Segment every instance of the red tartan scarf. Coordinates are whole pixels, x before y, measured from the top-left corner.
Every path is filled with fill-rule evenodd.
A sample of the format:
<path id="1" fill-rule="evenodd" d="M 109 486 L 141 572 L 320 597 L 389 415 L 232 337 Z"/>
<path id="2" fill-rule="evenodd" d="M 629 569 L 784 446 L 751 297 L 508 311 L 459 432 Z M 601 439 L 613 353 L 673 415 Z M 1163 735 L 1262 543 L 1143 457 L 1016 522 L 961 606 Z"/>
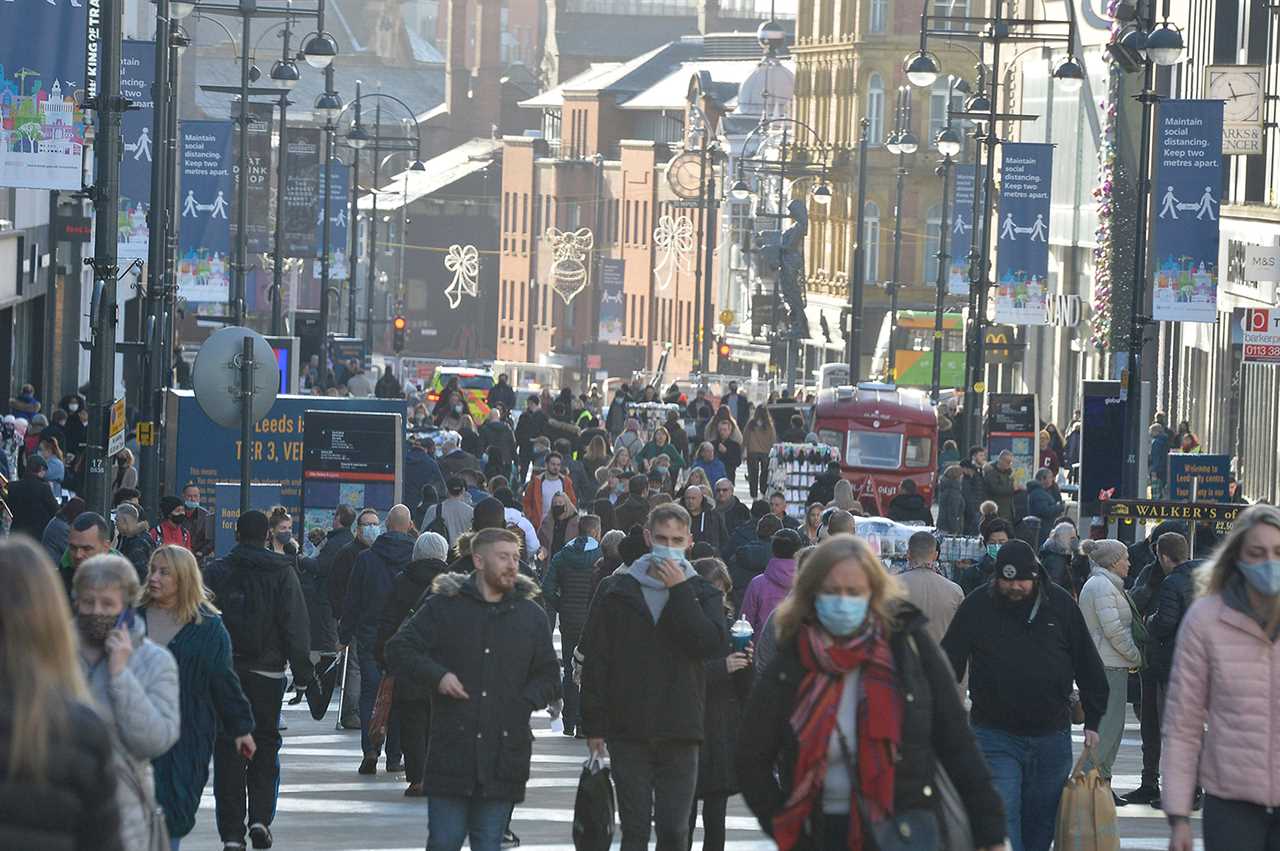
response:
<path id="1" fill-rule="evenodd" d="M 786 851 L 796 845 L 815 806 L 820 806 L 822 785 L 826 776 L 828 745 L 835 727 L 845 674 L 859 668 L 856 728 L 856 769 L 855 796 L 860 788 L 868 815 L 873 820 L 882 819 L 893 810 L 895 759 L 901 741 L 903 706 L 900 692 L 894 678 L 894 663 L 884 629 L 877 623 L 852 640 L 826 646 L 819 628 L 806 623 L 797 635 L 797 649 L 805 674 L 797 691 L 795 703 L 789 722 L 799 744 L 790 797 L 773 820 L 774 839 L 780 849 Z M 863 851 L 864 841 L 858 801 L 853 800 L 850 809 L 849 851 Z"/>

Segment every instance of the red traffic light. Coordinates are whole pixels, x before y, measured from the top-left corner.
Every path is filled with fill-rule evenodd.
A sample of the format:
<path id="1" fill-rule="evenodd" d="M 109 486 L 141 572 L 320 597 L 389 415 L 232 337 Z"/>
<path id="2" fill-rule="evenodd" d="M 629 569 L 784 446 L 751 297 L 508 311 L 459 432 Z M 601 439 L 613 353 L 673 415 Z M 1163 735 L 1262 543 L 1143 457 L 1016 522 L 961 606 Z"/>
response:
<path id="1" fill-rule="evenodd" d="M 393 329 L 396 331 L 404 331 L 407 327 L 407 319 L 402 315 L 396 315 L 393 320 Z"/>
<path id="2" fill-rule="evenodd" d="M 720 358 L 725 359 L 729 358 L 732 353 L 732 346 L 726 342 L 721 342 L 718 347 L 718 354 Z"/>

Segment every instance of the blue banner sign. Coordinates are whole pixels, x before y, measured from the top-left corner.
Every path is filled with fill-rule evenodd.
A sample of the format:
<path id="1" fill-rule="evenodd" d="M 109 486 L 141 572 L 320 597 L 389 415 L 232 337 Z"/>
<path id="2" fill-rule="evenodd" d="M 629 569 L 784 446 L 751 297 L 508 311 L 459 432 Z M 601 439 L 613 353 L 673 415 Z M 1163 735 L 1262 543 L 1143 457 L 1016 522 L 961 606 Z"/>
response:
<path id="1" fill-rule="evenodd" d="M 240 483 L 217 482 L 214 487 L 215 503 L 214 544 L 214 554 L 218 557 L 224 556 L 236 545 L 235 532 L 240 513 Z M 272 508 L 282 503 L 281 485 L 276 483 L 259 483 L 255 482 L 250 484 L 250 509 L 262 511 L 269 515 Z"/>
<path id="2" fill-rule="evenodd" d="M 624 334 L 625 310 L 624 280 L 625 276 L 625 259 L 611 258 L 603 258 L 600 262 L 600 296 L 598 338 L 599 342 L 609 344 L 621 344 Z"/>
<path id="3" fill-rule="evenodd" d="M 1001 144 L 1002 158 L 999 207 L 995 224 L 998 236 L 996 271 L 997 289 L 995 322 L 1018 325 L 1047 325 L 1048 269 L 1048 245 L 1053 146 L 1045 143 L 1006 143 Z"/>
<path id="4" fill-rule="evenodd" d="M 82 188 L 83 153 L 85 146 L 85 115 L 79 104 L 84 93 L 86 76 L 89 4 L 64 0 L 9 0 L 0 3 L 0 186 L 19 188 L 78 190 Z M 96 49 L 92 58 L 96 68 Z"/>
<path id="5" fill-rule="evenodd" d="M 350 168 L 336 160 L 331 160 L 329 215 L 330 226 L 329 237 L 329 281 L 347 280 L 349 276 L 348 252 L 349 244 L 349 204 Z M 321 267 L 320 258 L 323 242 L 323 203 L 317 208 L 315 224 L 316 234 L 313 276 L 316 281 L 321 280 Z M 319 190 L 323 199 L 324 171 L 323 166 L 320 171 Z"/>
<path id="6" fill-rule="evenodd" d="M 954 188 L 951 200 L 952 208 L 951 221 L 945 224 L 949 227 L 948 250 L 947 290 L 950 295 L 967 296 L 970 290 L 970 264 L 968 256 L 973 241 L 975 188 L 975 166 L 971 164 L 959 164 L 954 167 Z"/>
<path id="7" fill-rule="evenodd" d="M 148 259 L 149 218 L 153 148 L 152 137 L 154 114 L 153 88 L 155 81 L 154 53 L 155 47 L 153 41 L 124 41 L 121 63 L 121 92 L 134 106 L 122 115 L 123 156 L 121 162 L 118 207 L 118 256 L 120 260 Z"/>
<path id="8" fill-rule="evenodd" d="M 1219 211 L 1223 182 L 1222 150 L 1223 100 L 1162 100 L 1158 105 L 1155 148 L 1156 168 L 1152 191 L 1155 215 L 1152 317 L 1158 321 L 1212 322 L 1216 321 L 1219 247 Z"/>
<path id="9" fill-rule="evenodd" d="M 1231 456 L 1223 454 L 1211 454 L 1170 452 L 1168 456 L 1168 498 L 1173 501 L 1207 503 L 1227 503 L 1230 497 L 1228 490 L 1231 466 Z"/>
<path id="10" fill-rule="evenodd" d="M 392 413 L 405 414 L 405 401 L 392 399 L 295 396 L 278 396 L 269 416 L 256 423 L 251 448 L 252 474 L 255 481 L 280 483 L 281 491 L 278 501 L 296 517 L 302 516 L 301 491 L 305 413 L 309 410 Z M 212 492 L 219 482 L 239 482 L 240 430 L 224 428 L 207 418 L 190 391 L 171 391 L 168 399 L 169 445 L 166 450 L 175 481 L 197 483 L 203 492 Z"/>
<path id="11" fill-rule="evenodd" d="M 190 303 L 224 302 L 228 299 L 230 264 L 230 215 L 233 195 L 231 162 L 232 140 L 232 122 L 224 120 L 191 120 L 180 123 L 181 155 L 178 207 L 179 239 L 178 280 L 179 296 Z"/>

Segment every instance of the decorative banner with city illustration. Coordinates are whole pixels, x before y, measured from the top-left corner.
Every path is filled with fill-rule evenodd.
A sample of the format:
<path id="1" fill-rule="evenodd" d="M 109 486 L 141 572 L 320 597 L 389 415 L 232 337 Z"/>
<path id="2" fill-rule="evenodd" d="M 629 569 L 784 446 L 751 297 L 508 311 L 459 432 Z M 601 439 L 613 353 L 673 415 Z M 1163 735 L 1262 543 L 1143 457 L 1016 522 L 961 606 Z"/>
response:
<path id="1" fill-rule="evenodd" d="M 319 128 L 289 127 L 287 135 L 287 151 L 285 156 L 286 174 L 282 208 L 282 220 L 277 224 L 281 229 L 283 252 L 286 257 L 312 260 L 318 252 L 316 223 L 319 216 L 322 132 Z"/>
<path id="2" fill-rule="evenodd" d="M 996 269 L 997 289 L 995 319 L 997 323 L 1025 325 L 1047 325 L 1048 245 L 1053 146 L 1045 143 L 1021 143 L 1003 142 L 999 206 L 996 223 L 998 238 Z"/>
<path id="3" fill-rule="evenodd" d="M 121 94 L 130 100 L 134 107 L 122 115 L 123 155 L 121 162 L 118 208 L 118 256 L 121 260 L 148 259 L 148 218 L 150 207 L 154 104 L 152 93 L 154 78 L 154 42 L 127 40 L 123 42 L 121 66 Z"/>
<path id="4" fill-rule="evenodd" d="M 959 164 L 954 167 L 954 189 L 951 200 L 952 208 L 948 246 L 947 292 L 951 295 L 968 296 L 970 289 L 970 264 L 968 255 L 970 251 L 973 237 L 973 219 L 975 184 L 975 166 L 971 164 Z"/>
<path id="5" fill-rule="evenodd" d="M 85 87 L 88 3 L 77 0 L 8 0 L 0 3 L 0 187 L 75 190 L 82 189 L 82 156 L 85 145 L 85 118 L 75 96 Z"/>
<path id="6" fill-rule="evenodd" d="M 329 281 L 346 280 L 349 276 L 348 252 L 349 242 L 349 216 L 348 197 L 350 182 L 350 168 L 334 158 L 330 161 L 329 242 Z M 317 258 L 313 266 L 313 280 L 321 281 L 321 257 L 323 241 L 323 203 L 315 212 L 315 249 L 313 256 Z M 320 169 L 319 194 L 323 196 L 324 168 Z"/>
<path id="7" fill-rule="evenodd" d="M 1223 182 L 1222 163 L 1223 100 L 1164 100 L 1158 103 L 1155 176 L 1152 188 L 1155 216 L 1152 317 L 1158 321 L 1215 322 L 1217 311 L 1219 233 L 1218 210 Z"/>
<path id="8" fill-rule="evenodd" d="M 180 126 L 181 155 L 178 210 L 179 234 L 178 285 L 179 297 L 190 303 L 226 302 L 229 292 L 230 214 L 233 178 L 231 172 L 232 122 L 224 120 L 186 120 Z"/>

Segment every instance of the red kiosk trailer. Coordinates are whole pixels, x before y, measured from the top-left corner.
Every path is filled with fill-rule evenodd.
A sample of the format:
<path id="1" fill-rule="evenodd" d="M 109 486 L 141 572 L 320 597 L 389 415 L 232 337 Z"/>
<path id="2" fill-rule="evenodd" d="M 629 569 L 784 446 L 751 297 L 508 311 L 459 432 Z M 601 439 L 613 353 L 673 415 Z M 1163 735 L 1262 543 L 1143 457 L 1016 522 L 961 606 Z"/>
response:
<path id="1" fill-rule="evenodd" d="M 938 417 L 926 393 L 877 382 L 865 382 L 854 386 L 842 386 L 822 391 L 815 404 L 813 429 L 820 441 L 837 448 L 841 452 L 843 476 L 852 482 L 855 492 L 867 513 L 883 516 L 904 478 L 913 478 L 927 503 L 931 502 L 937 466 L 938 438 Z"/>

